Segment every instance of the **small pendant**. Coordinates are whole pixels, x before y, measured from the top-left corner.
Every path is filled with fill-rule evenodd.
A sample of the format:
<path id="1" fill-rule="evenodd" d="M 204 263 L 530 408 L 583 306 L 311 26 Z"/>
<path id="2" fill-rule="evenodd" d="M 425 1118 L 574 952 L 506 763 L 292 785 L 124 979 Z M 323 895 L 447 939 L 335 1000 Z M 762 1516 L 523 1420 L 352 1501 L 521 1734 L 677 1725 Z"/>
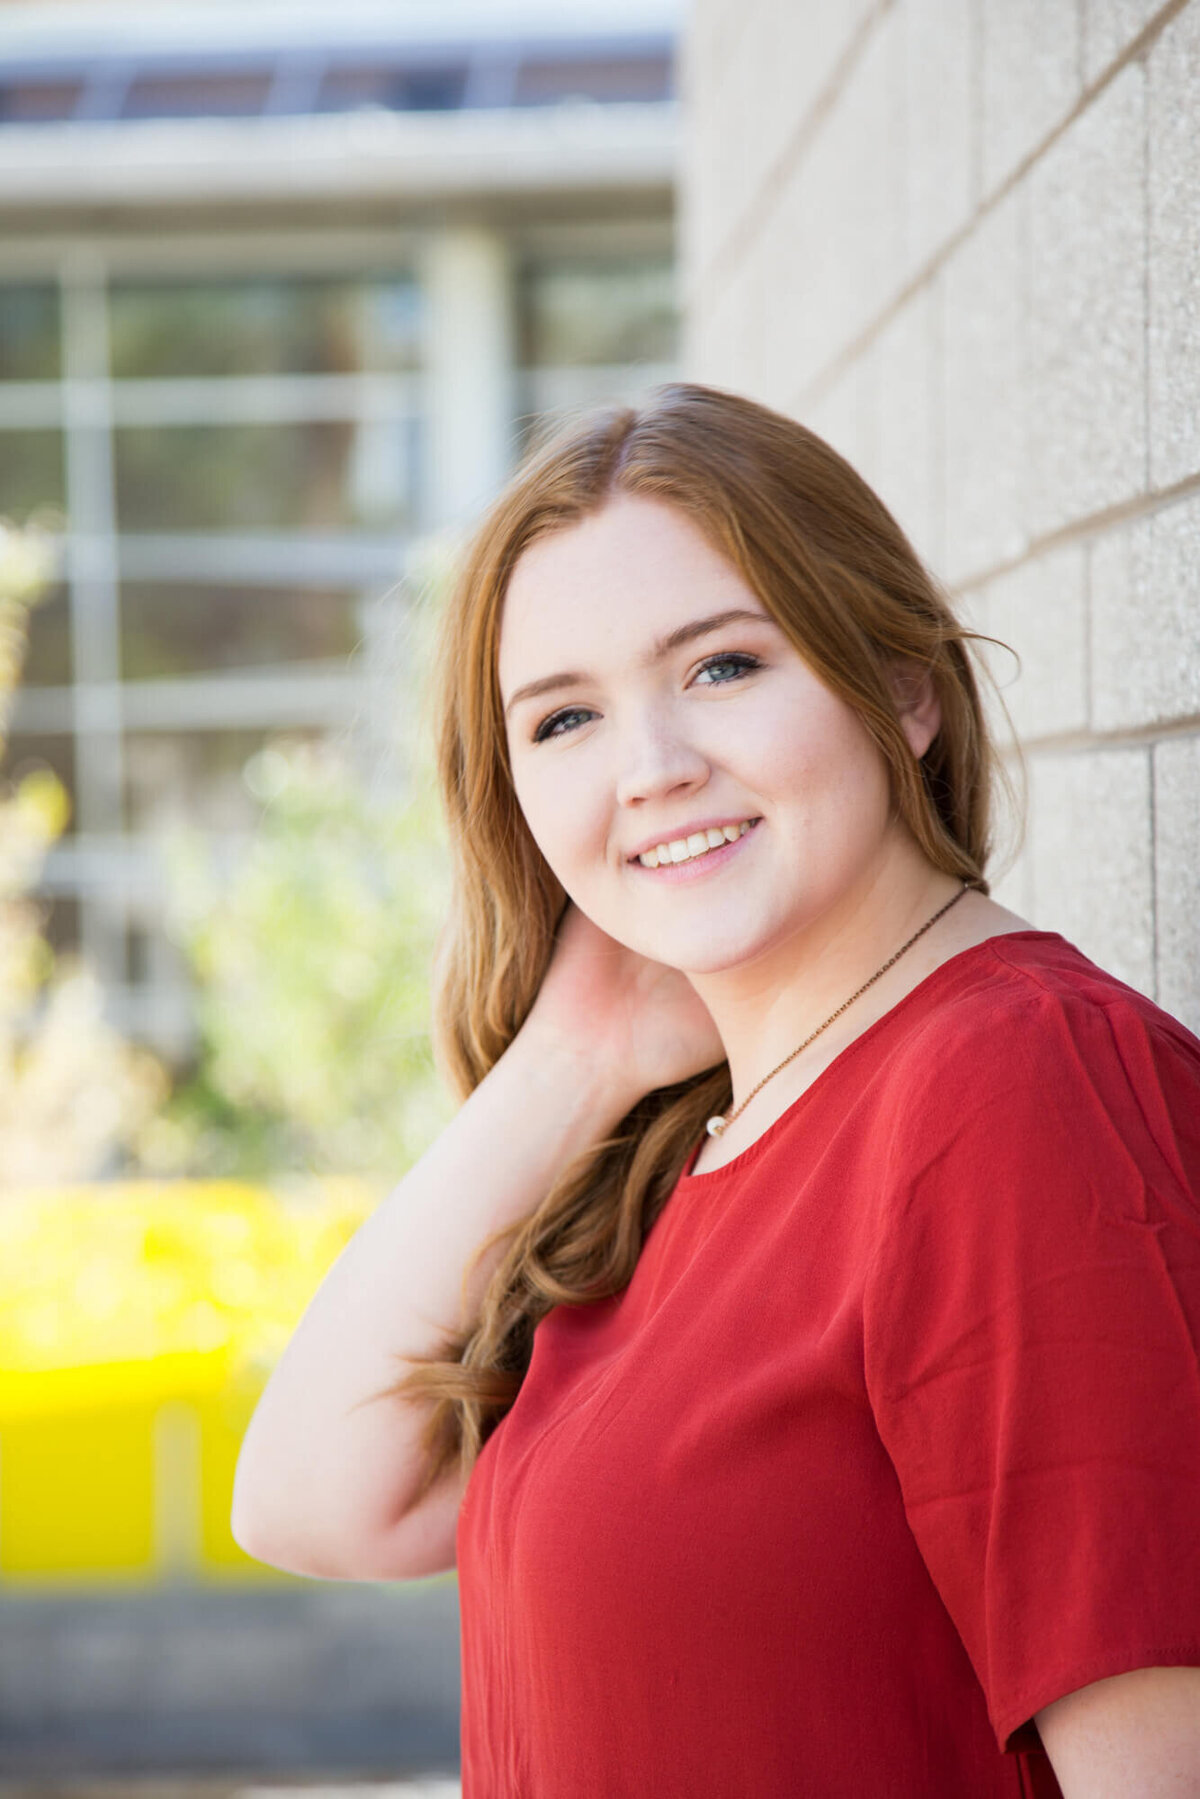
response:
<path id="1" fill-rule="evenodd" d="M 719 1137 L 726 1128 L 727 1121 L 724 1116 L 716 1115 L 708 1119 L 706 1129 L 709 1136 L 715 1138 Z"/>

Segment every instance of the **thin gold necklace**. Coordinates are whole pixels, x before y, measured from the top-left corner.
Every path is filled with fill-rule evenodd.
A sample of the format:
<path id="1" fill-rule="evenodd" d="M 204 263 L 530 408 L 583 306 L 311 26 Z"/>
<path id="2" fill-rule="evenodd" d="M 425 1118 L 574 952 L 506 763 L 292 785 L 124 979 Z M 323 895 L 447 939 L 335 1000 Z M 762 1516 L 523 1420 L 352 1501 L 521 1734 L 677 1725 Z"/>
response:
<path id="1" fill-rule="evenodd" d="M 969 885 L 965 883 L 960 890 L 931 917 L 865 982 L 819 1026 L 754 1086 L 735 1110 L 724 1115 L 715 1115 L 707 1120 L 706 1130 L 711 1137 L 718 1138 L 736 1120 L 759 1091 L 839 1017 L 906 953 L 908 949 L 969 891 Z"/>

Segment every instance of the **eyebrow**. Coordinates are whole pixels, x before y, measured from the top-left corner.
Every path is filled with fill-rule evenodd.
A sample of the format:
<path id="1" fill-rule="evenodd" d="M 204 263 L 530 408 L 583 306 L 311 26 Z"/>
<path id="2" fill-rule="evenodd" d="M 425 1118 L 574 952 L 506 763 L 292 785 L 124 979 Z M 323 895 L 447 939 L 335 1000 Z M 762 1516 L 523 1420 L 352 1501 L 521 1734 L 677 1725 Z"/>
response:
<path id="1" fill-rule="evenodd" d="M 750 621 L 769 624 L 773 622 L 768 614 L 743 608 L 732 608 L 683 625 L 656 641 L 645 662 L 652 666 L 681 646 L 735 622 Z M 575 671 L 565 671 L 539 678 L 517 689 L 506 704 L 505 716 L 521 701 L 540 696 L 550 691 L 584 685 L 591 679 L 587 674 Z"/>

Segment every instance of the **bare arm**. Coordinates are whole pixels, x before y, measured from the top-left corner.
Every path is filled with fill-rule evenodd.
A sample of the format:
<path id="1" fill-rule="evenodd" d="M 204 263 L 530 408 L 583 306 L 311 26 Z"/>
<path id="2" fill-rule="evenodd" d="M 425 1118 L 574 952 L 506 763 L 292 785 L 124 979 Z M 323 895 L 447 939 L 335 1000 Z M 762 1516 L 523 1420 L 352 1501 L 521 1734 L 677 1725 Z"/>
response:
<path id="1" fill-rule="evenodd" d="M 548 1055 L 538 1042 L 518 1039 L 419 1163 L 360 1228 L 316 1293 L 264 1391 L 242 1446 L 234 1490 L 233 1533 L 252 1556 L 300 1572 L 347 1578 L 424 1573 L 452 1563 L 445 1488 L 404 1516 L 421 1472 L 418 1437 L 425 1416 L 418 1406 L 397 1398 L 357 1407 L 357 1402 L 395 1381 L 404 1370 L 396 1358 L 430 1352 L 447 1333 L 460 1329 L 463 1272 L 480 1244 L 494 1231 L 519 1222 L 535 1207 L 566 1160 L 617 1123 L 623 1111 L 585 1066 Z M 477 1311 L 484 1287 L 503 1250 L 497 1245 L 480 1264 L 468 1290 L 468 1316 Z"/>
<path id="2" fill-rule="evenodd" d="M 1095 1682 L 1053 1703 L 1037 1714 L 1036 1723 L 1065 1799 L 1181 1799 L 1196 1799 L 1200 1792 L 1200 1667 L 1149 1667 Z"/>
<path id="3" fill-rule="evenodd" d="M 493 1233 L 517 1224 L 536 1208 L 565 1164 L 611 1130 L 641 1094 L 713 1063 L 721 1053 L 711 1022 L 682 976 L 631 956 L 576 913 L 571 917 L 528 1023 L 440 1137 L 345 1247 L 311 1302 L 262 1394 L 240 1449 L 231 1524 L 238 1543 L 255 1558 L 299 1574 L 345 1579 L 411 1578 L 452 1565 L 461 1479 L 449 1476 L 413 1505 L 424 1464 L 420 1444 L 425 1408 L 399 1397 L 359 1403 L 399 1379 L 405 1359 L 427 1354 L 473 1319 L 504 1246 L 494 1245 L 472 1274 L 463 1312 L 463 1277 L 478 1249 Z"/>

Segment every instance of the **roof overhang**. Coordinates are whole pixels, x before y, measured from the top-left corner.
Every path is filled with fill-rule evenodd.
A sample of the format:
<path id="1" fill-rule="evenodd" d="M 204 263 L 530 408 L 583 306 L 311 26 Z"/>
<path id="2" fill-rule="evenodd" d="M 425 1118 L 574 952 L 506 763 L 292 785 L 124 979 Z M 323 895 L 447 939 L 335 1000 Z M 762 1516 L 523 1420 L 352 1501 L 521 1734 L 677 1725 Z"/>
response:
<path id="1" fill-rule="evenodd" d="M 678 35 L 683 26 L 687 0 L 571 0 L 569 7 L 558 0 L 471 0 L 342 0 L 334 13 L 326 0 L 190 0 L 164 5 L 161 0 L 75 0 L 6 0 L 0 11 L 0 59 L 110 55 L 210 54 L 217 48 L 243 53 L 254 49 L 329 45 L 331 38 L 346 50 L 383 41 L 402 46 L 523 42 L 562 46 L 573 40 L 610 41 L 621 36 Z"/>
<path id="2" fill-rule="evenodd" d="M 412 114 L 366 111 L 335 115 L 8 126 L 0 134 L 0 212 L 43 226 L 54 213 L 196 207 L 204 208 L 386 200 L 426 203 L 459 199 L 671 188 L 676 178 L 680 113 L 677 104 L 572 104 L 555 107 Z"/>

